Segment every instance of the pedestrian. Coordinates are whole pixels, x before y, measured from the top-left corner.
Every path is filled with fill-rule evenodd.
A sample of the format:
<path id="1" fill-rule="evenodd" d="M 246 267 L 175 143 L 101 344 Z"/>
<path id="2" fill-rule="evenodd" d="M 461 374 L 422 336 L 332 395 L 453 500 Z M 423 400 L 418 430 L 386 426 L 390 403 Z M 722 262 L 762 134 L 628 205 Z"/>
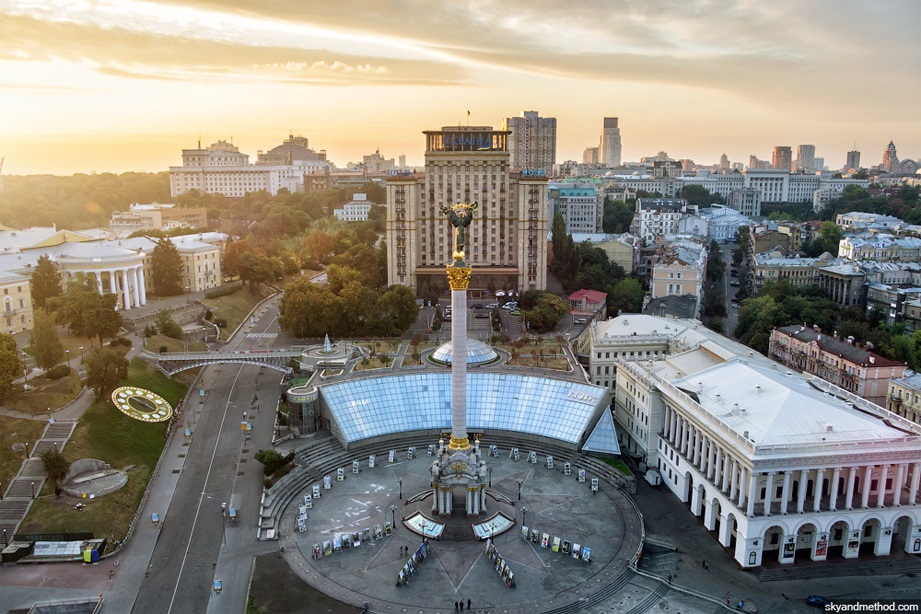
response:
<path id="1" fill-rule="evenodd" d="M 455 612 L 458 612 L 459 610 L 459 605 L 457 601 L 456 600 L 454 604 L 455 606 Z"/>
<path id="2" fill-rule="evenodd" d="M 702 558 L 702 566 L 705 570 L 707 566 L 706 560 L 703 560 Z"/>
<path id="3" fill-rule="evenodd" d="M 729 596 L 727 596 L 726 599 L 726 604 L 728 608 L 731 604 L 731 600 Z"/>
<path id="4" fill-rule="evenodd" d="M 471 607 L 471 603 L 472 603 L 470 598 L 468 598 L 467 603 L 467 609 L 469 612 L 472 608 Z"/>
<path id="5" fill-rule="evenodd" d="M 460 602 L 460 611 L 463 612 L 464 610 L 464 603 L 462 599 Z"/>
<path id="6" fill-rule="evenodd" d="M 704 569 L 707 573 L 709 571 L 709 567 L 707 562 L 705 560 L 704 563 Z"/>

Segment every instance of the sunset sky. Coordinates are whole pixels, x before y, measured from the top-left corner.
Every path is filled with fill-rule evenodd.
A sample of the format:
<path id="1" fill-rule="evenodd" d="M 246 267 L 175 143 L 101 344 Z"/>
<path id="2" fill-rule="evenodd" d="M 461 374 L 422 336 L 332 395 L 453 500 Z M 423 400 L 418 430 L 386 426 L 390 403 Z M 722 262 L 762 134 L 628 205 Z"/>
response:
<path id="1" fill-rule="evenodd" d="M 864 166 L 879 164 L 886 144 L 893 139 L 901 158 L 921 158 L 921 4 L 916 0 L 667 0 L 494 1 L 352 0 L 206 0 L 145 2 L 134 0 L 0 0 L 0 157 L 5 157 L 3 174 L 158 171 L 180 164 L 180 149 L 230 138 L 248 155 L 276 146 L 291 132 L 307 137 L 313 149 L 326 149 L 330 160 L 342 166 L 378 149 L 388 158 L 406 154 L 409 164 L 423 162 L 424 130 L 462 122 L 499 127 L 503 118 L 529 109 L 558 119 L 557 161 L 582 158 L 583 148 L 597 144 L 603 116 L 619 116 L 625 161 L 664 152 L 711 165 L 725 152 L 732 161 L 747 163 L 750 154 L 769 160 L 773 146 L 811 143 L 830 168 L 839 168 L 855 142 Z"/>

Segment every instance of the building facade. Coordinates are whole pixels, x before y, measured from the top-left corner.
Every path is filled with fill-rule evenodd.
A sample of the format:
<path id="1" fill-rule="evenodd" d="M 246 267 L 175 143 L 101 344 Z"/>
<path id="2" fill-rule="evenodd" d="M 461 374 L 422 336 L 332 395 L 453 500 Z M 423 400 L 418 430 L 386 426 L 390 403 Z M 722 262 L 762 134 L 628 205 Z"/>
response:
<path id="1" fill-rule="evenodd" d="M 786 170 L 788 171 L 792 169 L 792 151 L 790 146 L 775 146 L 773 151 L 772 160 L 772 168 L 776 170 Z"/>
<path id="2" fill-rule="evenodd" d="M 123 238 L 135 232 L 149 230 L 167 230 L 175 228 L 206 228 L 208 224 L 206 207 L 177 207 L 172 204 L 161 204 L 157 203 L 143 204 L 135 204 L 130 205 L 128 212 L 113 212 L 109 225 L 114 234 Z"/>
<path id="3" fill-rule="evenodd" d="M 696 213 L 696 207 L 690 207 L 685 199 L 679 198 L 637 198 L 632 231 L 648 244 L 654 243 L 657 236 L 679 234 L 679 221 L 691 211 Z"/>
<path id="4" fill-rule="evenodd" d="M 336 218 L 341 221 L 352 222 L 362 222 L 367 220 L 373 204 L 367 200 L 367 195 L 363 193 L 356 193 L 350 202 L 345 204 L 340 208 L 335 208 L 333 212 Z"/>
<path id="5" fill-rule="evenodd" d="M 886 396 L 890 380 L 902 377 L 907 366 L 903 363 L 887 359 L 869 350 L 854 345 L 852 339 L 842 341 L 823 333 L 817 328 L 795 325 L 772 330 L 769 346 L 769 357 L 783 364 L 817 377 L 882 407 L 886 407 Z"/>
<path id="6" fill-rule="evenodd" d="M 549 216 L 551 220 L 558 213 L 563 217 L 567 234 L 588 234 L 601 232 L 604 194 L 600 188 L 591 182 L 575 182 L 573 183 L 552 183 L 548 185 Z"/>
<path id="7" fill-rule="evenodd" d="M 489 126 L 449 126 L 437 131 L 426 131 L 425 173 L 389 176 L 387 180 L 387 207 L 388 283 L 412 286 L 415 290 L 423 282 L 436 289 L 445 286 L 444 266 L 452 250 L 453 230 L 441 210 L 442 206 L 462 202 L 477 202 L 479 206 L 467 231 L 468 241 L 466 258 L 473 268 L 470 290 L 489 288 L 542 289 L 546 287 L 548 216 L 547 177 L 544 173 L 511 171 L 507 143 L 508 131 L 495 131 Z"/>
<path id="8" fill-rule="evenodd" d="M 614 117 L 605 117 L 603 121 L 603 128 L 600 139 L 599 148 L 599 161 L 603 166 L 612 167 L 620 166 L 622 162 L 622 147 L 621 136 L 618 124 L 618 118 Z"/>
<path id="9" fill-rule="evenodd" d="M 508 142 L 511 168 L 517 170 L 542 170 L 549 174 L 556 162 L 556 133 L 557 123 L 555 118 L 542 118 L 537 111 L 522 111 L 519 117 L 504 118 L 501 130 L 509 131 Z"/>
<path id="10" fill-rule="evenodd" d="M 888 410 L 917 424 L 921 424 L 921 374 L 915 374 L 910 376 L 891 380 L 889 384 L 887 403 Z"/>

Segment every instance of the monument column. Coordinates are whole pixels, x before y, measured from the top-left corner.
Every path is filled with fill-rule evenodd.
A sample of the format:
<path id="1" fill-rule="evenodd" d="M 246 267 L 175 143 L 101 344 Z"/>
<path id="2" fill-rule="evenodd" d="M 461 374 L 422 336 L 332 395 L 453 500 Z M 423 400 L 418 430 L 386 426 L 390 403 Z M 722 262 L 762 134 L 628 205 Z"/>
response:
<path id="1" fill-rule="evenodd" d="M 470 445 L 466 430 L 466 356 L 467 322 L 466 293 L 472 271 L 470 267 L 464 266 L 463 260 L 456 260 L 452 266 L 446 268 L 451 291 L 451 301 L 453 314 L 451 327 L 452 339 L 452 373 L 451 416 L 452 424 L 451 439 L 448 446 L 450 450 L 468 450 Z"/>

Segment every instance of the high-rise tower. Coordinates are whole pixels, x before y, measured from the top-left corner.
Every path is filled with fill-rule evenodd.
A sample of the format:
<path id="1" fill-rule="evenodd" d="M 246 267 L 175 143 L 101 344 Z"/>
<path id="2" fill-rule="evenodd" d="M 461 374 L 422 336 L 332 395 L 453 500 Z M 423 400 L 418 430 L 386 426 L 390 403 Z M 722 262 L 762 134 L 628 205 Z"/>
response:
<path id="1" fill-rule="evenodd" d="M 852 169 L 856 171 L 860 169 L 860 151 L 853 150 L 847 152 L 846 158 L 846 162 L 843 170 L 846 172 Z"/>
<path id="2" fill-rule="evenodd" d="M 541 118 L 537 111 L 522 111 L 519 117 L 504 118 L 502 129 L 509 131 L 508 146 L 510 157 L 510 168 L 520 170 L 541 170 L 549 174 L 555 162 L 556 144 L 556 118 Z"/>
<path id="3" fill-rule="evenodd" d="M 618 118 L 605 117 L 603 121 L 603 129 L 600 140 L 599 148 L 600 160 L 601 164 L 608 166 L 620 166 L 622 162 L 622 148 L 621 137 L 618 125 Z"/>
<path id="4" fill-rule="evenodd" d="M 815 157 L 815 146 L 810 144 L 805 144 L 797 146 L 797 151 L 796 166 L 797 170 L 811 171 L 816 170 Z"/>
<path id="5" fill-rule="evenodd" d="M 884 170 L 888 173 L 894 173 L 899 162 L 896 147 L 893 142 L 893 141 L 890 141 L 884 153 L 882 163 L 883 170 Z"/>
<path id="6" fill-rule="evenodd" d="M 790 146 L 775 146 L 773 151 L 772 162 L 772 168 L 778 170 L 790 170 L 792 167 L 792 151 Z"/>

